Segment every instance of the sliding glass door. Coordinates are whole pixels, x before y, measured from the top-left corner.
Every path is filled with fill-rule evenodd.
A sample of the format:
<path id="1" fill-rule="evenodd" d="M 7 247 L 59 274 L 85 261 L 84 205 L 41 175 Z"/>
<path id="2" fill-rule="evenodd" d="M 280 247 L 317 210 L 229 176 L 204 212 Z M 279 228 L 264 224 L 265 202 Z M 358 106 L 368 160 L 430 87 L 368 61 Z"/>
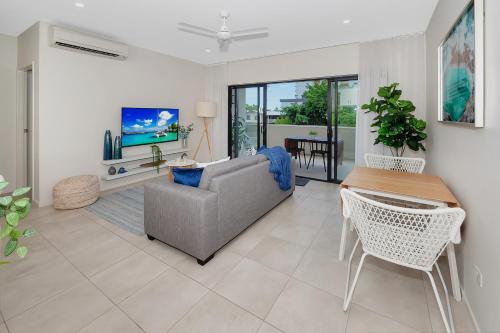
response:
<path id="1" fill-rule="evenodd" d="M 266 139 L 264 131 L 265 127 L 264 106 L 264 86 L 260 85 L 248 86 L 233 88 L 229 90 L 230 105 L 229 130 L 230 130 L 229 137 L 230 138 L 229 149 L 232 157 L 235 157 L 247 155 L 249 150 L 254 149 L 266 144 Z"/>
<path id="2" fill-rule="evenodd" d="M 331 166 L 331 177 L 336 182 L 340 182 L 347 176 L 354 166 L 355 150 L 356 124 L 356 115 L 358 107 L 358 82 L 357 77 L 340 78 L 330 81 L 330 92 L 329 99 L 331 106 L 331 114 L 330 131 L 332 134 L 332 154 L 333 158 Z"/>
<path id="3" fill-rule="evenodd" d="M 230 107 L 229 128 L 229 149 L 232 157 L 247 155 L 250 149 L 262 146 L 282 146 L 291 154 L 297 165 L 297 176 L 319 180 L 341 182 L 354 164 L 355 128 L 357 101 L 357 76 L 293 81 L 229 87 L 229 103 Z"/>

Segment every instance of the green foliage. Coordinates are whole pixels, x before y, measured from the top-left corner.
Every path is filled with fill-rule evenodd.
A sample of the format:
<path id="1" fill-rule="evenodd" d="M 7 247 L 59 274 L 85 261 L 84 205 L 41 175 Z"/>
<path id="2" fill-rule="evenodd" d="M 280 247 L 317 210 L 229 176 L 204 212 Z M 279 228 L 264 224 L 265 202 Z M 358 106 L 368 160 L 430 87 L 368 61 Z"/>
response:
<path id="1" fill-rule="evenodd" d="M 240 118 L 236 118 L 233 120 L 232 129 L 233 134 L 232 132 L 233 137 L 232 139 L 233 143 L 237 143 L 237 145 L 236 150 L 239 151 L 249 140 L 250 139 L 247 133 L 247 128 L 246 130 L 245 122 Z"/>
<path id="2" fill-rule="evenodd" d="M 159 172 L 160 164 L 163 159 L 163 155 L 161 150 L 159 146 L 157 145 L 153 145 L 151 146 L 153 158 L 153 166 L 155 166 L 158 174 Z"/>
<path id="3" fill-rule="evenodd" d="M 421 142 L 426 139 L 427 135 L 424 131 L 426 127 L 426 122 L 416 118 L 413 114 L 416 108 L 410 100 L 401 100 L 402 91 L 397 89 L 399 83 L 394 83 L 389 86 L 379 88 L 378 93 L 379 99 L 372 97 L 369 103 L 362 106 L 362 110 L 367 110 L 366 113 L 375 113 L 375 117 L 371 127 L 376 128 L 372 132 L 377 134 L 374 144 L 381 143 L 390 148 L 391 152 L 393 156 L 403 156 L 406 146 L 415 151 L 426 149 Z"/>
<path id="4" fill-rule="evenodd" d="M 305 115 L 308 119 L 308 125 L 327 125 L 328 93 L 328 82 L 325 80 L 321 80 L 308 85 L 306 90 L 303 94 L 304 101 L 303 106 Z"/>
<path id="5" fill-rule="evenodd" d="M 304 100 L 304 104 L 297 104 L 295 103 L 282 108 L 281 111 L 282 115 L 279 119 L 283 119 L 279 122 L 285 122 L 296 125 L 327 125 L 327 112 L 328 82 L 325 80 L 321 80 L 308 85 L 306 90 L 303 95 Z"/>
<path id="6" fill-rule="evenodd" d="M 182 139 L 187 139 L 192 131 L 193 131 L 194 127 L 193 123 L 190 123 L 188 126 L 180 125 L 178 130 L 179 136 Z"/>
<path id="7" fill-rule="evenodd" d="M 304 100 L 304 104 L 292 104 L 282 108 L 282 116 L 278 118 L 275 124 L 313 125 L 327 125 L 328 99 L 328 82 L 325 80 L 321 80 L 307 86 L 307 88 L 303 95 Z M 346 127 L 355 127 L 356 123 L 356 106 L 340 106 L 338 110 L 338 125 Z"/>
<path id="8" fill-rule="evenodd" d="M 28 254 L 28 249 L 24 246 L 20 246 L 21 239 L 31 237 L 36 233 L 33 229 L 26 229 L 22 231 L 18 229 L 21 220 L 27 217 L 30 211 L 31 207 L 30 199 L 24 197 L 31 189 L 28 187 L 24 187 L 15 190 L 11 196 L 4 196 L 0 197 L 0 239 L 8 237 L 8 239 L 3 250 L 3 254 L 6 258 L 15 252 L 20 258 L 24 258 Z M 0 182 L 0 191 L 5 188 L 9 184 L 6 182 Z M 0 261 L 0 266 L 9 263 L 8 261 Z"/>
<path id="9" fill-rule="evenodd" d="M 246 112 L 252 112 L 254 113 L 258 111 L 258 106 L 254 104 L 246 104 L 245 107 Z"/>
<path id="10" fill-rule="evenodd" d="M 354 106 L 341 106 L 339 107 L 338 116 L 338 126 L 345 127 L 355 127 L 356 125 L 356 107 Z"/>
<path id="11" fill-rule="evenodd" d="M 280 117 L 276 119 L 274 124 L 281 125 L 292 125 L 292 121 L 289 118 L 285 117 Z"/>
<path id="12" fill-rule="evenodd" d="M 317 133 L 319 132 L 312 130 L 307 133 L 311 136 L 316 136 L 319 134 Z"/>

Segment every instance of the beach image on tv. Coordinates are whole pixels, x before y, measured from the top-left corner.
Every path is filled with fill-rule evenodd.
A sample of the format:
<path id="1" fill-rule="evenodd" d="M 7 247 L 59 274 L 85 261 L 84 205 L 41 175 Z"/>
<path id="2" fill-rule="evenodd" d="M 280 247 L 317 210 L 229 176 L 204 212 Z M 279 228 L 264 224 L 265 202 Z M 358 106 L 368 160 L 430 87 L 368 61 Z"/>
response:
<path id="1" fill-rule="evenodd" d="M 178 140 L 178 122 L 179 110 L 167 108 L 122 108 L 122 146 L 125 147 L 150 144 L 153 144 Z"/>

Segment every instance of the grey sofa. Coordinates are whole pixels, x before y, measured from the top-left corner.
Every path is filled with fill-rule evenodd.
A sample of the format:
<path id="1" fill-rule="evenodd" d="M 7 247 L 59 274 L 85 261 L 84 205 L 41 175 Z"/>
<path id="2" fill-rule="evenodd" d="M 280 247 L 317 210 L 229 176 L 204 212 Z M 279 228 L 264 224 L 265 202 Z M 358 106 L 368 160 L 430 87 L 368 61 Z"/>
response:
<path id="1" fill-rule="evenodd" d="M 168 182 L 164 179 L 154 181 L 145 184 L 144 205 L 144 227 L 149 239 L 156 239 L 185 252 L 196 258 L 199 264 L 203 265 L 214 257 L 214 253 L 282 201 L 292 194 L 295 188 L 295 166 L 292 162 L 292 188 L 287 191 L 281 191 L 269 170 L 269 161 L 262 155 L 237 158 L 229 161 L 207 166 L 204 170 L 198 188 Z"/>

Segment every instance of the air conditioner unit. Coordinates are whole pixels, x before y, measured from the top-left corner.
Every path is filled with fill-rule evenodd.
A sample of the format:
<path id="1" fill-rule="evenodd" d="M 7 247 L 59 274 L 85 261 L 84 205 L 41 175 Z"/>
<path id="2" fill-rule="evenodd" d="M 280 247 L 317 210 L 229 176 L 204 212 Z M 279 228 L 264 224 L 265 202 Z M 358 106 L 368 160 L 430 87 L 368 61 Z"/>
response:
<path id="1" fill-rule="evenodd" d="M 50 42 L 52 46 L 69 49 L 102 56 L 123 60 L 128 57 L 128 46 L 124 44 L 76 32 L 53 26 L 52 28 Z"/>

